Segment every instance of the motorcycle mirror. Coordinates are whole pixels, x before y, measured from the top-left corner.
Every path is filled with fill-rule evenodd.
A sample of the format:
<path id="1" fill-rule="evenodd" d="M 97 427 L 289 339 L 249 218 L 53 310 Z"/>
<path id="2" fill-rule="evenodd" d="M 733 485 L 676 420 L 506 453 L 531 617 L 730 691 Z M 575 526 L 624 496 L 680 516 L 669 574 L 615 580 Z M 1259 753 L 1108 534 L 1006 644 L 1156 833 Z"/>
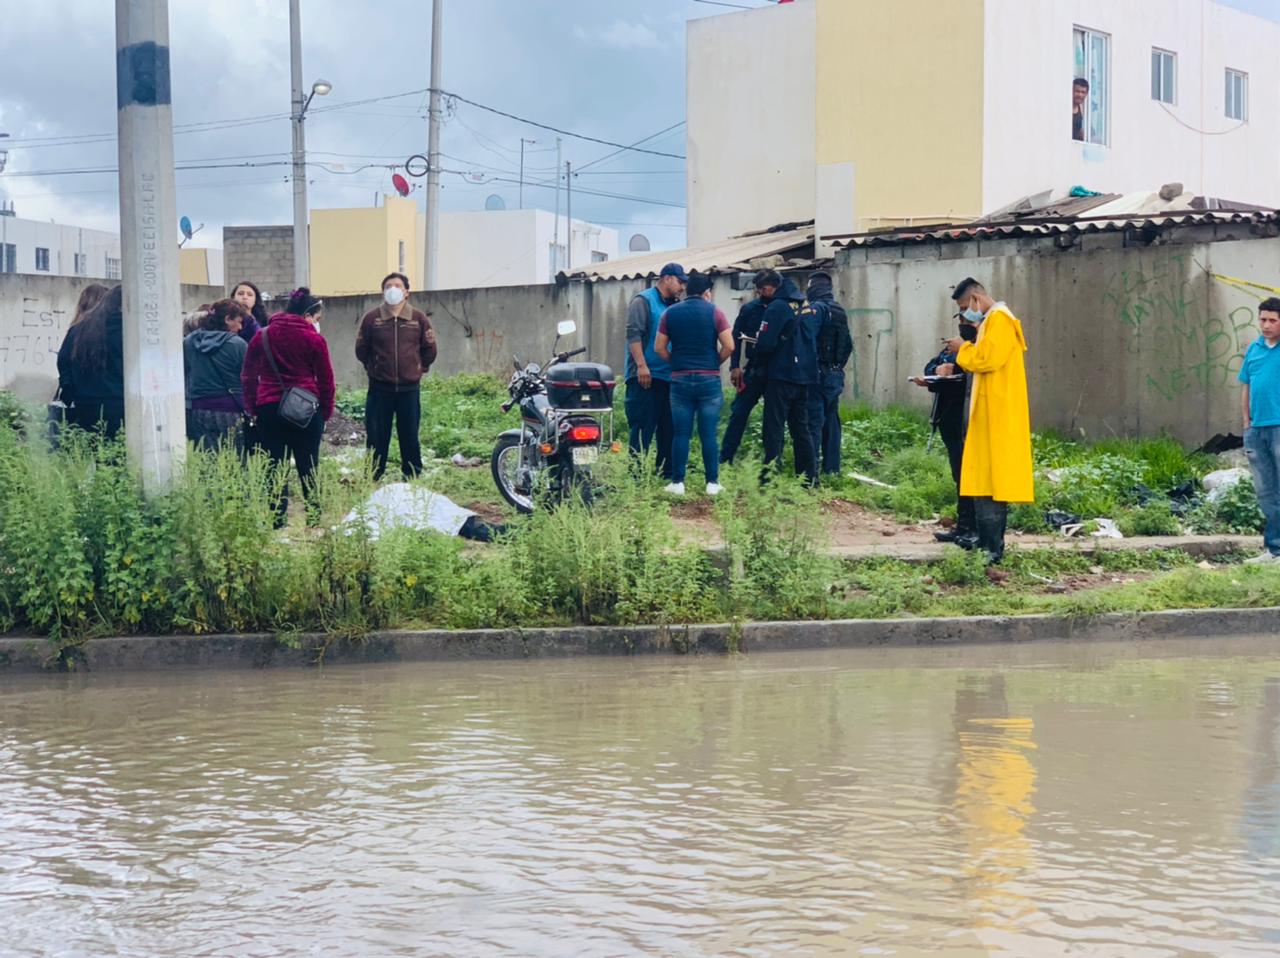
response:
<path id="1" fill-rule="evenodd" d="M 576 322 L 570 319 L 559 322 L 557 326 L 557 336 L 561 337 L 573 334 L 577 330 Z"/>

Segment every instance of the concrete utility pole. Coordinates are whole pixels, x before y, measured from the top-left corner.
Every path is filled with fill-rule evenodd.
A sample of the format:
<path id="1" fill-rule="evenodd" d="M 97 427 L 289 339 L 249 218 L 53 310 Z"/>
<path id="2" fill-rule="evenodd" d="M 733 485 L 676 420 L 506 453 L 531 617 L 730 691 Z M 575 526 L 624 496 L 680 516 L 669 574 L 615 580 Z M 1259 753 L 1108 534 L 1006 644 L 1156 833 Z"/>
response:
<path id="1" fill-rule="evenodd" d="M 443 0 L 433 0 L 432 11 L 432 20 L 429 109 L 427 194 L 426 195 L 424 259 L 422 288 L 432 290 L 436 288 L 437 282 L 440 167 L 440 144 Z"/>
<path id="2" fill-rule="evenodd" d="M 300 0 L 290 0 L 290 34 L 292 126 L 293 142 L 292 165 L 294 282 L 296 287 L 309 286 L 309 254 L 308 209 L 305 161 L 304 104 L 302 87 Z"/>
<path id="3" fill-rule="evenodd" d="M 177 221 L 173 146 L 167 0 L 116 0 L 117 91 L 120 212 L 123 289 L 123 340 L 126 440 L 131 460 L 140 470 L 144 489 L 149 495 L 166 489 L 184 461 L 186 450 L 179 258 L 174 232 Z"/>
<path id="4" fill-rule="evenodd" d="M 555 195 L 553 227 L 552 262 L 551 276 L 549 280 L 554 281 L 557 272 L 560 267 L 559 256 L 559 216 L 561 145 L 561 138 L 557 137 L 556 144 L 557 155 L 555 169 Z"/>
<path id="5" fill-rule="evenodd" d="M 536 145 L 537 139 L 528 139 L 521 137 L 520 162 L 518 204 L 518 209 L 523 209 L 523 185 L 525 149 L 526 144 L 531 145 Z"/>
<path id="6" fill-rule="evenodd" d="M 295 287 L 309 286 L 309 241 L 305 133 L 305 115 L 312 98 L 317 95 L 326 96 L 331 90 L 331 84 L 324 80 L 317 80 L 304 98 L 302 85 L 301 41 L 299 0 L 290 0 L 290 34 L 292 105 L 291 113 L 293 132 L 292 177 L 294 208 L 293 239 Z"/>
<path id="7" fill-rule="evenodd" d="M 572 250 L 573 234 L 571 198 L 571 161 L 565 161 L 566 199 L 566 272 L 570 272 L 572 268 Z"/>

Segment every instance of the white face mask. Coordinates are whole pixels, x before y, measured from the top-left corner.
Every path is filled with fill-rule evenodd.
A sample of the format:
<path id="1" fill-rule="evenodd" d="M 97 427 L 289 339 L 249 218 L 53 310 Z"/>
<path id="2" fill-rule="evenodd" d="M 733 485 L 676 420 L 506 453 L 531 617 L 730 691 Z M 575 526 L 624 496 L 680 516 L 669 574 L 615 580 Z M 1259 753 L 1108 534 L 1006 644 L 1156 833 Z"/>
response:
<path id="1" fill-rule="evenodd" d="M 383 293 L 385 302 L 392 307 L 397 306 L 403 302 L 405 298 L 405 291 L 398 286 L 391 286 L 384 289 Z"/>

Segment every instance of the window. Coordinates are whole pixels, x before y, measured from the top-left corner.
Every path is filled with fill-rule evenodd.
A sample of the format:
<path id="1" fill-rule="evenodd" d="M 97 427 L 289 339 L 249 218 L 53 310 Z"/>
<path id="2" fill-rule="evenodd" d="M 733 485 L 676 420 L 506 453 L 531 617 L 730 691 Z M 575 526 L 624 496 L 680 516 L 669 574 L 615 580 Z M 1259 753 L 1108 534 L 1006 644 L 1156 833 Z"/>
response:
<path id="1" fill-rule="evenodd" d="M 0 258 L 0 272 L 5 273 L 17 273 L 17 248 L 15 244 L 9 244 L 5 243 L 0 251 L 3 254 Z"/>
<path id="2" fill-rule="evenodd" d="M 398 271 L 402 273 L 405 271 L 406 265 L 406 246 L 405 241 L 398 241 Z"/>
<path id="3" fill-rule="evenodd" d="M 37 247 L 35 250 L 35 269 L 38 271 L 49 271 L 50 265 L 49 249 Z"/>
<path id="4" fill-rule="evenodd" d="M 1151 62 L 1152 90 L 1152 100 L 1172 105 L 1176 102 L 1175 98 L 1176 54 L 1153 47 Z"/>
<path id="5" fill-rule="evenodd" d="M 1109 144 L 1109 36 L 1082 28 L 1075 28 L 1073 32 L 1074 50 L 1074 66 L 1072 120 L 1072 136 L 1075 140 L 1101 145 Z"/>
<path id="6" fill-rule="evenodd" d="M 80 253 L 74 253 L 74 271 L 75 275 L 82 276 L 87 275 L 87 255 Z"/>
<path id="7" fill-rule="evenodd" d="M 107 255 L 105 261 L 105 278 L 112 280 L 121 280 L 121 262 L 120 258 L 114 258 Z"/>
<path id="8" fill-rule="evenodd" d="M 591 253 L 591 263 L 599 263 L 608 261 L 608 255 L 605 251 L 593 250 Z"/>
<path id="9" fill-rule="evenodd" d="M 1248 74 L 1227 68 L 1226 73 L 1226 86 L 1225 111 L 1227 118 L 1243 122 L 1248 121 Z"/>

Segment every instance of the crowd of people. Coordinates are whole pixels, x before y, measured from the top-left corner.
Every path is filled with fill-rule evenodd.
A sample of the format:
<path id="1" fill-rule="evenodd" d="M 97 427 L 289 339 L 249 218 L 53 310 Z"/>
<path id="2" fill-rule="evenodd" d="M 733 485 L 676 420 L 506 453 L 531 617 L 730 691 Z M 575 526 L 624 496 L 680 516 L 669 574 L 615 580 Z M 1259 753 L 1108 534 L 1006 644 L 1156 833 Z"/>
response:
<path id="1" fill-rule="evenodd" d="M 672 496 L 684 496 L 691 436 L 696 425 L 701 443 L 707 494 L 720 494 L 719 466 L 737 456 L 753 409 L 763 401 L 762 441 L 766 480 L 780 466 L 788 432 L 793 449 L 795 473 L 816 487 L 820 476 L 840 473 L 842 432 L 839 407 L 853 345 L 848 313 L 835 299 L 832 276 L 824 270 L 810 273 L 804 291 L 773 269 L 763 269 L 754 276 L 755 297 L 742 304 L 732 328 L 713 302 L 712 281 L 673 262 L 662 268 L 657 284 L 634 297 L 627 310 L 626 405 L 631 450 L 638 454 L 653 449 L 655 464 Z M 958 494 L 956 526 L 937 537 L 966 549 L 981 549 L 992 563 L 1002 559 L 1008 505 L 1034 500 L 1023 334 L 1020 323 L 1005 304 L 997 302 L 971 277 L 953 289 L 960 335 L 948 341 L 914 381 L 935 393 L 933 420 L 946 445 Z M 717 435 L 723 396 L 719 370 L 727 359 L 736 393 L 721 443 Z"/>
<path id="2" fill-rule="evenodd" d="M 848 313 L 836 300 L 831 274 L 811 272 L 803 293 L 790 278 L 766 268 L 754 274 L 755 297 L 743 303 L 732 326 L 714 300 L 712 279 L 671 262 L 663 267 L 655 284 L 633 297 L 626 312 L 625 405 L 632 454 L 650 452 L 672 496 L 684 496 L 693 433 L 699 434 L 707 494 L 722 493 L 719 469 L 738 455 L 752 412 L 763 401 L 764 482 L 780 465 L 789 432 L 796 474 L 812 486 L 840 470 L 842 433 L 839 406 L 853 344 Z M 231 444 L 241 455 L 259 449 L 279 468 L 293 460 L 310 514 L 317 508 L 315 478 L 324 426 L 334 412 L 335 378 L 326 340 L 320 332 L 325 303 L 304 287 L 291 293 L 284 309 L 268 317 L 261 292 L 253 283 L 240 282 L 229 297 L 202 307 L 185 321 L 183 346 L 188 439 L 205 450 Z M 913 381 L 935 394 L 931 423 L 944 442 L 957 492 L 956 523 L 936 538 L 1001 560 L 1009 505 L 1035 501 L 1023 328 L 1009 307 L 968 277 L 952 290 L 958 328 Z M 409 278 L 395 271 L 382 280 L 382 303 L 360 318 L 354 354 L 368 374 L 367 441 L 375 479 L 384 476 L 393 428 L 405 479 L 422 474 L 420 382 L 438 356 L 429 313 L 409 306 Z M 122 287 L 85 286 L 57 357 L 59 406 L 68 425 L 115 437 L 125 422 Z M 1261 334 L 1246 353 L 1240 373 L 1245 447 L 1266 524 L 1262 562 L 1280 561 L 1280 358 L 1280 299 L 1272 298 L 1259 306 Z M 720 371 L 726 361 L 735 393 L 722 440 L 718 434 L 724 396 Z M 288 485 L 277 504 L 277 522 L 285 522 Z"/>

